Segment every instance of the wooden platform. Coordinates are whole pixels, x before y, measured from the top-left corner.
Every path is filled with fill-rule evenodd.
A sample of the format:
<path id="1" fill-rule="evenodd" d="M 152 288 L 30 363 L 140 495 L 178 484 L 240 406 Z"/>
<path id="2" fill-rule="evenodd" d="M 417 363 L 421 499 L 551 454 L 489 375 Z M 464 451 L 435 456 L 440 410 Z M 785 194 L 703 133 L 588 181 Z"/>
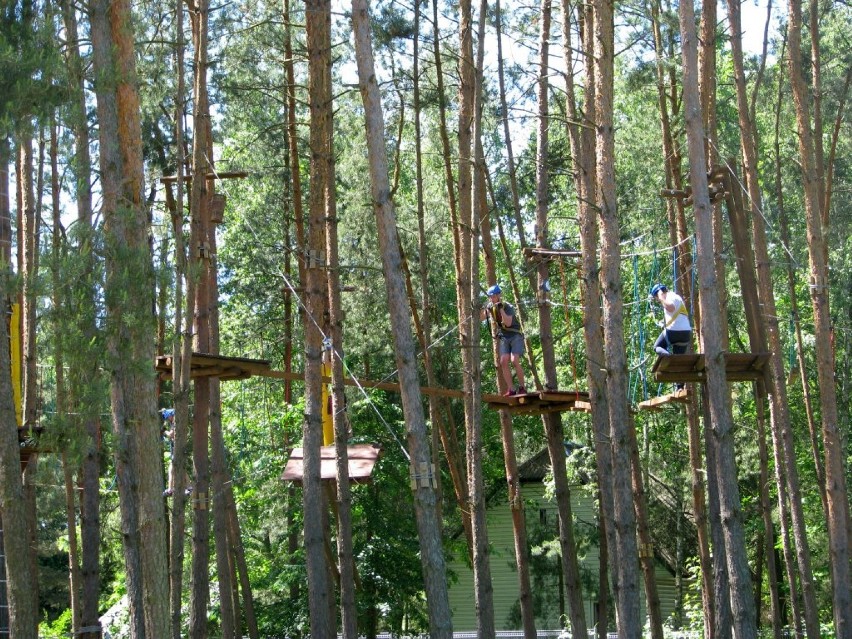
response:
<path id="1" fill-rule="evenodd" d="M 534 261 L 538 260 L 551 261 L 563 259 L 578 260 L 582 258 L 582 254 L 580 251 L 571 249 L 549 249 L 534 247 L 524 247 L 523 254 L 526 261 Z"/>
<path id="2" fill-rule="evenodd" d="M 370 481 L 375 464 L 381 454 L 381 448 L 373 444 L 358 444 L 347 447 L 348 457 L 349 479 L 355 483 L 365 483 Z M 285 481 L 290 481 L 301 486 L 303 479 L 303 448 L 293 448 L 290 453 L 282 478 Z M 337 476 L 336 463 L 336 452 L 334 446 L 325 446 L 320 448 L 321 454 L 321 481 L 335 481 Z"/>
<path id="3" fill-rule="evenodd" d="M 689 395 L 687 389 L 677 390 L 670 394 L 663 395 L 640 402 L 637 406 L 639 410 L 646 410 L 657 411 L 662 410 L 664 406 L 676 403 L 688 403 L 689 399 Z"/>
<path id="4" fill-rule="evenodd" d="M 704 354 L 693 354 L 659 356 L 652 368 L 655 380 L 659 382 L 705 382 L 706 366 Z M 769 357 L 769 353 L 724 353 L 725 367 L 728 382 L 754 381 L 763 376 L 763 369 Z"/>
<path id="5" fill-rule="evenodd" d="M 47 452 L 39 447 L 37 441 L 37 436 L 43 432 L 43 427 L 38 426 L 31 428 L 18 428 L 18 438 L 20 449 L 20 454 L 21 472 L 25 470 L 29 460 L 32 455 L 41 452 Z"/>
<path id="6" fill-rule="evenodd" d="M 190 367 L 192 379 L 207 377 L 217 377 L 222 381 L 245 379 L 255 375 L 263 375 L 270 370 L 270 362 L 266 360 L 224 356 L 193 352 Z M 157 356 L 155 367 L 162 379 L 171 379 L 173 362 L 171 355 Z"/>
<path id="7" fill-rule="evenodd" d="M 483 399 L 490 408 L 497 410 L 507 410 L 513 414 L 539 414 L 568 411 L 585 411 L 590 408 L 588 391 L 564 391 L 556 390 L 551 391 L 532 392 L 521 395 L 504 396 L 500 395 L 483 395 Z"/>

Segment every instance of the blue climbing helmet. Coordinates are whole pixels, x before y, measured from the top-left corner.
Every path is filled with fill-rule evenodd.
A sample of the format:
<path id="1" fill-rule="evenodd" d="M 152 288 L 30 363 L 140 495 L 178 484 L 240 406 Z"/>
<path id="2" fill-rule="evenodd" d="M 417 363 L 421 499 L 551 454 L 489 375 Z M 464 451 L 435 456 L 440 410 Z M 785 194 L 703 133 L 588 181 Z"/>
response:
<path id="1" fill-rule="evenodd" d="M 650 297 L 656 297 L 657 293 L 662 290 L 663 291 L 668 291 L 667 287 L 661 283 L 656 283 L 650 290 Z"/>
<path id="2" fill-rule="evenodd" d="M 503 293 L 502 292 L 502 290 L 498 283 L 488 288 L 486 292 L 488 296 L 490 296 Z"/>

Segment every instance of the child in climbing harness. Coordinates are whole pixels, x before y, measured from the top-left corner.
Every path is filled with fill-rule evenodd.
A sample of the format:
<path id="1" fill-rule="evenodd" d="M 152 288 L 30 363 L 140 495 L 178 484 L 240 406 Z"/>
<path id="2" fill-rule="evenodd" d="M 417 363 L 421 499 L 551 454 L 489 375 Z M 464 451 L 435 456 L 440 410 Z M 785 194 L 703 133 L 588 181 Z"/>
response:
<path id="1" fill-rule="evenodd" d="M 654 345 L 654 349 L 657 354 L 664 357 L 670 354 L 685 354 L 690 349 L 692 330 L 687 309 L 682 298 L 677 293 L 670 291 L 664 284 L 658 283 L 652 287 L 650 294 L 651 298 L 662 306 L 664 311 L 664 322 L 662 330 Z M 678 390 L 683 389 L 683 384 L 679 383 L 674 387 Z"/>
<path id="2" fill-rule="evenodd" d="M 496 324 L 499 341 L 499 374 L 503 377 L 507 389 L 503 394 L 507 396 L 526 394 L 523 369 L 520 360 L 524 352 L 525 344 L 519 321 L 514 308 L 511 304 L 501 301 L 502 291 L 500 286 L 495 284 L 486 291 L 490 301 L 481 311 L 480 321 L 491 319 Z M 517 390 L 513 390 L 512 371 L 513 366 L 518 382 Z"/>
<path id="3" fill-rule="evenodd" d="M 666 356 L 670 354 L 683 354 L 687 352 L 691 343 L 692 330 L 688 314 L 683 300 L 677 293 L 670 291 L 664 284 L 658 283 L 652 287 L 650 294 L 652 299 L 663 307 L 665 320 L 662 331 L 654 344 L 654 351 L 661 356 Z"/>

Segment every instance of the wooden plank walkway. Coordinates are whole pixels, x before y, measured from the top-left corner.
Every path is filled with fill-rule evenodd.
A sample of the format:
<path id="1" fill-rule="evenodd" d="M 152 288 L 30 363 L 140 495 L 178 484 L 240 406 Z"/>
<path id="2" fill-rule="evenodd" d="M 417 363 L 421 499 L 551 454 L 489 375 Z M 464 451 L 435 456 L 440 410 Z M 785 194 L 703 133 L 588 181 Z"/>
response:
<path id="1" fill-rule="evenodd" d="M 590 408 L 588 392 L 573 390 L 555 390 L 551 391 L 531 392 L 520 395 L 503 396 L 499 395 L 483 395 L 483 399 L 490 408 L 497 410 L 506 410 L 513 414 L 539 414 L 568 411 L 585 411 Z"/>
<path id="2" fill-rule="evenodd" d="M 347 447 L 349 480 L 355 483 L 365 483 L 370 481 L 374 467 L 383 450 L 379 446 L 372 444 L 356 444 Z M 293 448 L 290 452 L 288 460 L 282 475 L 282 479 L 301 486 L 303 480 L 304 454 L 302 448 Z M 321 459 L 321 481 L 335 481 L 337 476 L 335 445 L 320 447 Z"/>
<path id="3" fill-rule="evenodd" d="M 706 374 L 706 364 L 704 354 L 690 353 L 658 357 L 652 368 L 654 379 L 659 382 L 704 382 Z M 763 369 L 769 357 L 769 353 L 724 353 L 726 375 L 729 382 L 755 381 L 763 376 Z"/>
<path id="4" fill-rule="evenodd" d="M 662 410 L 664 406 L 674 403 L 688 403 L 689 397 L 687 389 L 681 389 L 669 394 L 658 396 L 641 402 L 636 406 L 641 410 L 646 410 L 657 411 Z"/>

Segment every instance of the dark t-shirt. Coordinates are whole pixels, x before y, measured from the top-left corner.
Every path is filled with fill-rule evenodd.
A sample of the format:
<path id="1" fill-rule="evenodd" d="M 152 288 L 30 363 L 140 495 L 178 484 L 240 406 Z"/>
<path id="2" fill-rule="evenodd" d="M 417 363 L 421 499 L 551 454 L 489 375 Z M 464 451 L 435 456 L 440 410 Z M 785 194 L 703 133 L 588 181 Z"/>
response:
<path id="1" fill-rule="evenodd" d="M 502 337 L 511 335 L 521 333 L 521 326 L 513 306 L 506 302 L 502 302 L 504 313 L 511 318 L 511 325 L 507 327 L 502 326 L 501 318 L 498 314 L 498 308 L 492 304 L 489 308 L 491 315 L 495 322 L 498 328 L 498 335 Z"/>

